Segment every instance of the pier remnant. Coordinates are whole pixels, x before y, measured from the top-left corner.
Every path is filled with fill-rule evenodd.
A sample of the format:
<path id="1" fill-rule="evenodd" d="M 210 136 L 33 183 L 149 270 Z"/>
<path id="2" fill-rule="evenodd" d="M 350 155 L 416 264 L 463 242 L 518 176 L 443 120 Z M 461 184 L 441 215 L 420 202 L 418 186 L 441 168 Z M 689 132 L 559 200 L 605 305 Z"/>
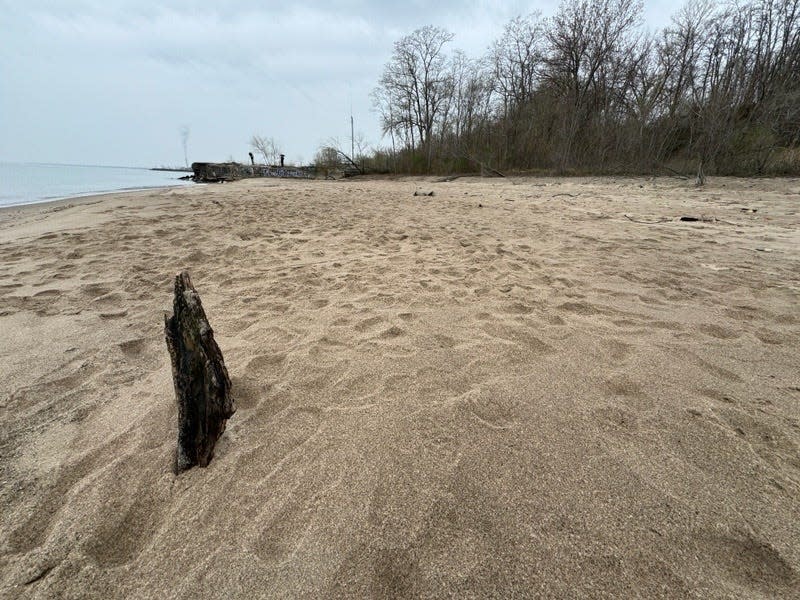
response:
<path id="1" fill-rule="evenodd" d="M 214 339 L 213 332 L 205 314 L 199 295 L 193 286 L 188 272 L 184 271 L 175 277 L 172 317 L 165 314 L 165 334 L 167 347 L 171 358 L 174 388 L 178 409 L 178 443 L 175 468 L 176 474 L 196 466 L 207 466 L 213 457 L 216 443 L 224 431 L 226 422 L 235 412 L 234 400 L 231 394 L 231 384 L 220 349 Z"/>
<path id="2" fill-rule="evenodd" d="M 222 163 L 208 163 L 198 162 L 192 163 L 193 181 L 200 183 L 217 183 L 234 181 L 247 178 L 270 177 L 309 179 L 315 177 L 315 169 L 311 167 L 285 166 L 280 167 L 256 164 L 251 159 L 252 165 L 246 165 L 234 162 Z"/>

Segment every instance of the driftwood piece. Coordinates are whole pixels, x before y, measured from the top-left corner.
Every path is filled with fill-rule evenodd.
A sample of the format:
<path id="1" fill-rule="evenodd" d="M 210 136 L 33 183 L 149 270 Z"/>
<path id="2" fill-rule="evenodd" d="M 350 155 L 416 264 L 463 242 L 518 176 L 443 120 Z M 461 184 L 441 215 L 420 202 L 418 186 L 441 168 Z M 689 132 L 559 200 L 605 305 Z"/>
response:
<path id="1" fill-rule="evenodd" d="M 700 217 L 690 216 L 679 216 L 676 221 L 670 218 L 661 218 L 656 221 L 648 221 L 635 219 L 625 213 L 623 216 L 631 222 L 650 225 L 658 225 L 677 222 L 692 222 L 715 223 L 722 223 L 735 226 L 739 226 L 740 224 L 716 218 L 717 217 L 701 215 Z"/>
<path id="2" fill-rule="evenodd" d="M 413 195 L 416 196 L 434 196 L 434 191 L 422 191 L 416 190 Z"/>
<path id="3" fill-rule="evenodd" d="M 662 164 L 661 167 L 669 171 L 675 175 L 672 176 L 683 180 L 687 180 L 690 178 L 689 177 L 667 166 Z"/>
<path id="4" fill-rule="evenodd" d="M 173 379 L 178 409 L 178 443 L 175 470 L 179 473 L 194 466 L 207 466 L 213 457 L 215 444 L 224 431 L 226 422 L 235 412 L 234 402 L 230 392 L 231 384 L 220 349 L 215 341 L 198 293 L 193 286 L 188 273 L 184 271 L 175 277 L 173 315 L 165 315 L 165 337 L 171 359 Z"/>
<path id="5" fill-rule="evenodd" d="M 626 214 L 622 215 L 631 222 L 650 225 L 655 225 L 667 223 L 672 220 L 668 218 L 662 218 L 656 221 L 649 221 L 636 219 Z"/>

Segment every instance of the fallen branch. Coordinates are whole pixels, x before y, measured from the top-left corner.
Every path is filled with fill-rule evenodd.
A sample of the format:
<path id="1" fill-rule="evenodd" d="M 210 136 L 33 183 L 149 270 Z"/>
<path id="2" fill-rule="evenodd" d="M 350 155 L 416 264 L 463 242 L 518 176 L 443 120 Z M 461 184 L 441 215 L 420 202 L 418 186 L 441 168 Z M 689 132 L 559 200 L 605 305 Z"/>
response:
<path id="1" fill-rule="evenodd" d="M 701 215 L 700 217 L 688 216 L 681 216 L 678 221 L 687 222 L 692 222 L 715 223 L 722 223 L 737 226 L 739 224 L 717 218 L 713 216 L 709 216 Z"/>
<path id="2" fill-rule="evenodd" d="M 692 222 L 715 223 L 721 223 L 736 226 L 740 225 L 731 221 L 722 220 L 712 216 L 710 217 L 702 215 L 700 217 L 690 216 L 681 216 L 677 218 L 677 222 Z M 656 221 L 648 221 L 635 219 L 625 213 L 623 216 L 631 222 L 650 225 L 655 225 L 667 223 L 676 222 L 673 218 L 662 218 Z"/>
<path id="3" fill-rule="evenodd" d="M 474 156 L 466 152 L 465 152 L 461 154 L 451 153 L 456 158 L 464 158 L 477 164 L 481 167 L 482 171 L 485 170 L 490 172 L 500 177 L 505 178 L 511 181 L 512 185 L 516 185 L 518 183 L 500 171 L 489 166 Z"/>
<path id="4" fill-rule="evenodd" d="M 653 225 L 666 223 L 672 221 L 668 218 L 663 218 L 657 221 L 650 221 L 638 220 L 633 218 L 626 214 L 624 214 L 625 218 L 626 218 L 630 221 L 637 223 L 644 224 Z"/>
<path id="5" fill-rule="evenodd" d="M 688 180 L 690 178 L 689 177 L 667 166 L 662 164 L 661 167 L 666 170 L 672 172 L 674 175 L 674 177 L 684 180 Z"/>
<path id="6" fill-rule="evenodd" d="M 498 170 L 495 169 L 485 164 L 486 163 L 479 162 L 481 168 L 500 177 L 505 178 L 507 178 L 507 176 Z M 512 184 L 514 183 L 512 180 Z"/>

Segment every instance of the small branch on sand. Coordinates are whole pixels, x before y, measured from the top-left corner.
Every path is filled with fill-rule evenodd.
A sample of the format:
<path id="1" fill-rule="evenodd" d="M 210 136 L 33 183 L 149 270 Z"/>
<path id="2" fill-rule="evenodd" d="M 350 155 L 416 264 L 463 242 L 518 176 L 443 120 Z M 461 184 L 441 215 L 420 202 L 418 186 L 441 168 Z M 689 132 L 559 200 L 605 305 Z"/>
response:
<path id="1" fill-rule="evenodd" d="M 42 568 L 26 580 L 25 579 L 24 585 L 30 585 L 39 581 L 46 577 L 53 569 L 56 565 L 47 565 Z"/>
<path id="2" fill-rule="evenodd" d="M 672 221 L 668 218 L 663 218 L 656 221 L 650 221 L 638 220 L 633 218 L 626 214 L 624 214 L 625 218 L 632 222 L 637 223 L 651 225 L 664 224 Z"/>
<path id="3" fill-rule="evenodd" d="M 740 226 L 740 224 L 733 222 L 725 220 L 714 218 L 714 222 L 719 223 L 721 223 L 734 226 Z"/>
<path id="4" fill-rule="evenodd" d="M 702 215 L 700 217 L 690 216 L 681 216 L 677 218 L 677 222 L 692 222 L 715 223 L 721 223 L 736 226 L 739 224 L 730 221 L 722 220 L 712 216 L 710 217 Z M 675 219 L 665 217 L 655 221 L 647 221 L 635 219 L 625 213 L 623 216 L 631 222 L 650 225 L 656 225 L 675 222 Z"/>
<path id="5" fill-rule="evenodd" d="M 578 194 L 564 193 L 557 193 L 559 194 L 555 194 L 551 197 L 553 198 L 561 196 L 565 196 L 574 198 L 578 196 Z"/>
<path id="6" fill-rule="evenodd" d="M 721 223 L 735 226 L 739 225 L 736 223 L 720 219 L 713 216 L 709 216 L 701 215 L 700 217 L 688 216 L 681 216 L 678 221 L 687 222 L 692 222 L 715 223 Z"/>

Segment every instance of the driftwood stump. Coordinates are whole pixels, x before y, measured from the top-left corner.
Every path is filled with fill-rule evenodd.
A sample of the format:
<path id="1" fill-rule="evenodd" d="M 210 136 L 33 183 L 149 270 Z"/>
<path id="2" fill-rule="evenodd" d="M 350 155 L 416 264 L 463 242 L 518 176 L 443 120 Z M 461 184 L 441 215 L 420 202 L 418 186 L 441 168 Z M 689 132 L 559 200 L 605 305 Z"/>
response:
<path id="1" fill-rule="evenodd" d="M 167 346 L 171 357 L 173 379 L 178 409 L 178 444 L 175 470 L 179 473 L 196 465 L 206 467 L 213 457 L 215 444 L 224 431 L 226 422 L 235 412 L 234 402 L 230 392 L 231 384 L 220 350 L 213 337 L 213 331 L 207 319 L 198 294 L 193 286 L 188 273 L 184 271 L 175 278 L 173 309 L 173 316 L 165 315 L 165 334 Z"/>

